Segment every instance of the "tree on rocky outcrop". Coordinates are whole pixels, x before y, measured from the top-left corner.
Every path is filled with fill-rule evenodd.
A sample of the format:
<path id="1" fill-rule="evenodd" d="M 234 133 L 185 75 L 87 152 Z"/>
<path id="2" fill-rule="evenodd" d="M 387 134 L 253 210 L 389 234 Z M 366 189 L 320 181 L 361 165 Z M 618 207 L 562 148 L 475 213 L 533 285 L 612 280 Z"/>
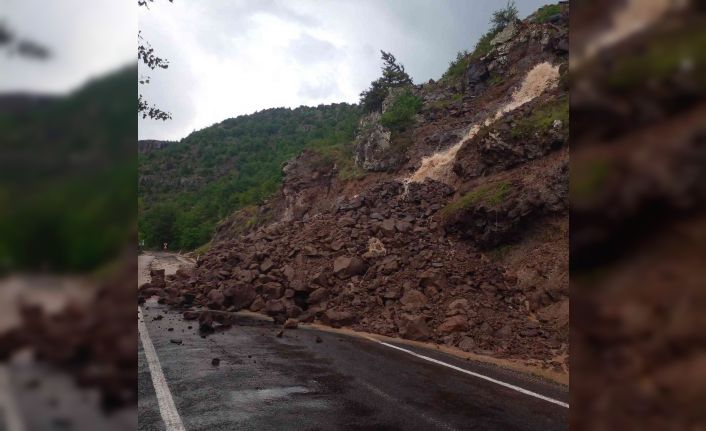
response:
<path id="1" fill-rule="evenodd" d="M 382 76 L 376 80 L 372 82 L 370 88 L 360 93 L 361 100 L 361 104 L 365 112 L 381 111 L 383 101 L 387 96 L 390 89 L 404 86 L 412 84 L 412 80 L 405 70 L 404 66 L 398 63 L 395 57 L 392 53 L 386 52 L 381 50 L 381 58 L 383 61 L 382 72 Z"/>
<path id="2" fill-rule="evenodd" d="M 491 23 L 495 32 L 498 32 L 505 28 L 508 25 L 518 19 L 518 10 L 514 1 L 515 0 L 509 0 L 504 8 L 503 8 L 492 13 Z"/>
<path id="3" fill-rule="evenodd" d="M 143 38 L 141 32 L 138 32 L 138 60 L 142 61 L 148 67 L 152 70 L 158 68 L 167 69 L 169 65 L 168 60 L 157 56 L 148 41 Z M 152 119 L 165 120 L 172 118 L 170 113 L 162 110 L 154 105 L 150 105 L 144 98 L 142 94 L 138 94 L 138 114 L 142 115 L 143 119 L 148 117 Z M 150 76 L 141 76 L 137 82 L 141 85 L 147 85 L 150 81 Z M 137 0 L 138 5 L 149 8 L 149 4 L 155 0 Z M 174 0 L 169 0 L 171 4 Z"/>

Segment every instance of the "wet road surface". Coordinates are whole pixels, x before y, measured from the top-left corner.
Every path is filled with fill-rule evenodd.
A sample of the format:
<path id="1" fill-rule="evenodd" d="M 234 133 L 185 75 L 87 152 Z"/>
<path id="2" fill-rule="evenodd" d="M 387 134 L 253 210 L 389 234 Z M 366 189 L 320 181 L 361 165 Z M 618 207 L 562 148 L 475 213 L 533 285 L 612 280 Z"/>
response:
<path id="1" fill-rule="evenodd" d="M 196 333 L 198 323 L 183 321 L 180 314 L 149 302 L 142 309 L 143 317 L 175 406 L 185 430 L 518 430 L 549 430 L 568 429 L 568 408 L 442 366 L 363 338 L 306 328 L 285 331 L 281 338 L 274 336 L 281 328 L 268 321 L 239 315 L 236 326 L 203 338 Z M 566 388 L 534 379 L 489 365 L 463 360 L 435 351 L 400 345 L 417 353 L 518 386 L 562 402 L 569 402 Z M 139 348 L 139 391 L 138 422 L 140 430 L 165 430 L 144 350 L 141 342 Z M 221 359 L 218 366 L 211 365 L 213 357 Z"/>

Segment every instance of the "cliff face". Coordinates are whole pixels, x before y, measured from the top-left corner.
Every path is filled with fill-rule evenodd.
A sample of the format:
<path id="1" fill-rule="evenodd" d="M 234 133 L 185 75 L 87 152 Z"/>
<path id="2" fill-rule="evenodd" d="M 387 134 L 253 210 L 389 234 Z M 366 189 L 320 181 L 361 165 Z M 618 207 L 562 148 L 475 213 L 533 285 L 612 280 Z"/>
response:
<path id="1" fill-rule="evenodd" d="M 138 154 L 146 154 L 153 151 L 165 148 L 173 142 L 168 141 L 150 140 L 139 140 L 138 143 Z"/>
<path id="2" fill-rule="evenodd" d="M 351 157 L 357 166 L 351 169 L 347 161 L 306 152 L 284 165 L 281 192 L 259 208 L 238 213 L 222 224 L 212 246 L 192 272 L 176 274 L 162 295 L 166 302 L 176 305 L 187 302 L 223 310 L 247 309 L 268 314 L 281 322 L 289 318 L 444 344 L 480 354 L 520 360 L 560 373 L 568 373 L 568 105 L 565 78 L 568 55 L 568 5 L 561 5 L 561 12 L 542 23 L 533 17 L 512 24 L 493 39 L 487 51 L 466 56 L 462 74 L 408 89 L 422 104 L 411 125 L 395 131 L 386 126 L 378 113 L 363 118 Z"/>

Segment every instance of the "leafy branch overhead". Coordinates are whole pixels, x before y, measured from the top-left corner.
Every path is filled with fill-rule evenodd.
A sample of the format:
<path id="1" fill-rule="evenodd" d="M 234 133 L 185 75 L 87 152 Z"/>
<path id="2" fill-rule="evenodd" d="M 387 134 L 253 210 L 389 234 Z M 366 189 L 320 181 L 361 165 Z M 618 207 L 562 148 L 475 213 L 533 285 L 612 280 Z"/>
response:
<path id="1" fill-rule="evenodd" d="M 147 40 L 143 39 L 141 31 L 137 33 L 139 41 L 138 47 L 138 60 L 142 62 L 153 71 L 157 68 L 166 69 L 169 67 L 169 61 L 156 55 L 154 50 Z M 172 118 L 170 113 L 162 110 L 152 104 L 152 105 L 145 100 L 142 94 L 138 95 L 138 113 L 143 119 L 148 118 L 165 121 Z M 143 76 L 137 81 L 141 85 L 148 85 L 150 81 L 150 76 Z M 143 6 L 149 8 L 149 4 L 156 0 L 138 0 L 138 6 Z M 169 0 L 171 4 L 174 0 Z"/>
<path id="2" fill-rule="evenodd" d="M 148 66 L 149 68 L 153 70 L 158 67 L 163 69 L 167 69 L 169 65 L 168 60 L 158 57 L 154 54 L 154 50 L 151 46 L 148 41 L 143 38 L 141 32 L 138 32 L 138 39 L 140 40 L 140 44 L 138 46 L 138 59 Z"/>

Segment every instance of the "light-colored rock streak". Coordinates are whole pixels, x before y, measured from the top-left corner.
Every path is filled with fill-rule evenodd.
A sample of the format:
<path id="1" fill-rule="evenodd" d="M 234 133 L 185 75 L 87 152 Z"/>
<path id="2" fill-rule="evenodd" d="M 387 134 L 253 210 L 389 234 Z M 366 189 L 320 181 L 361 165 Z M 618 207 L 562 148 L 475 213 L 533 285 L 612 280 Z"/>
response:
<path id="1" fill-rule="evenodd" d="M 545 62 L 537 65 L 528 72 L 520 87 L 512 95 L 509 101 L 504 105 L 493 115 L 487 118 L 479 124 L 472 125 L 460 141 L 451 147 L 433 154 L 422 159 L 421 165 L 414 173 L 404 180 L 405 183 L 412 182 L 422 182 L 427 178 L 445 182 L 449 182 L 451 174 L 451 168 L 457 154 L 464 142 L 474 137 L 481 128 L 481 124 L 488 125 L 505 114 L 527 103 L 540 95 L 549 88 L 556 86 L 559 76 L 559 66 Z"/>

